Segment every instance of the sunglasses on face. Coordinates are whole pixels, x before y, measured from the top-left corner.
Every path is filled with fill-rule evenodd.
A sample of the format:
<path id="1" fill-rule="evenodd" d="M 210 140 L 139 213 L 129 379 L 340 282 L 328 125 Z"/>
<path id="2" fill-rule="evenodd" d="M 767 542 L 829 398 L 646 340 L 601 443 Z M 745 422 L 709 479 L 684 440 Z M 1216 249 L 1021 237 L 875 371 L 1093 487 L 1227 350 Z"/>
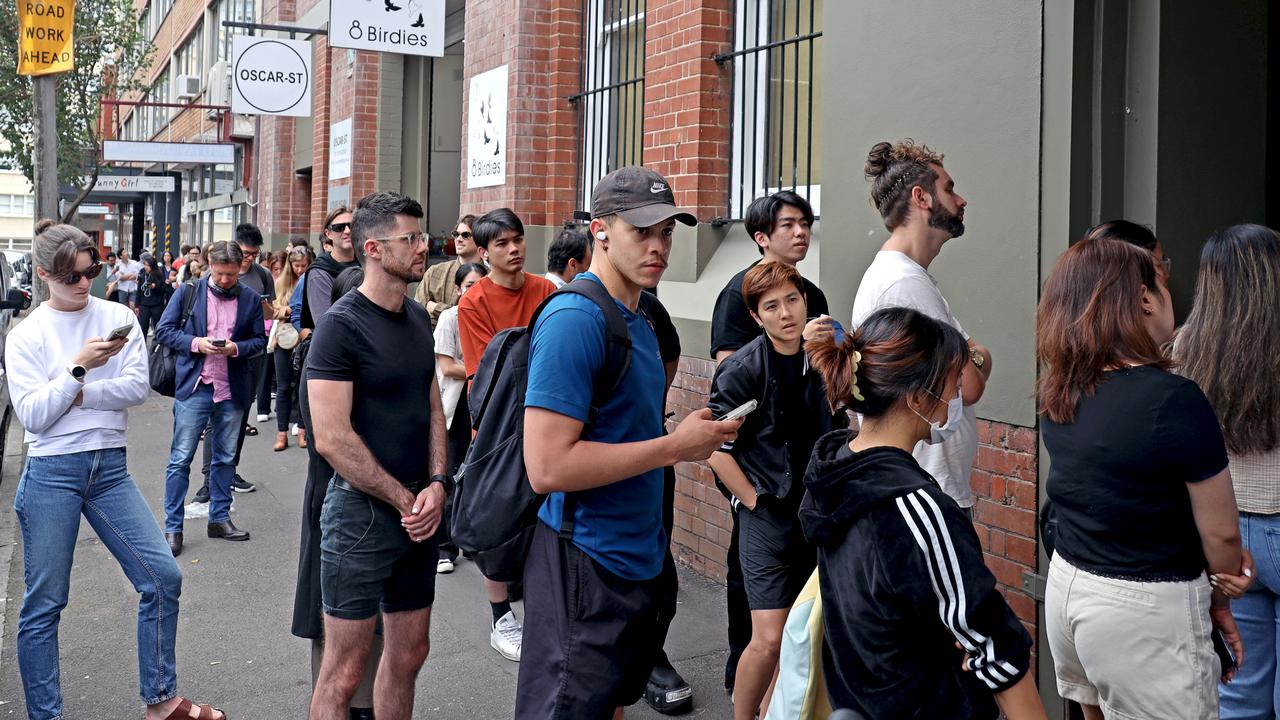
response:
<path id="1" fill-rule="evenodd" d="M 102 265 L 100 262 L 96 262 L 83 271 L 75 271 L 61 277 L 59 281 L 64 284 L 70 286 L 78 285 L 82 279 L 94 279 L 101 273 Z"/>
<path id="2" fill-rule="evenodd" d="M 471 239 L 473 236 L 472 232 L 468 231 L 460 232 L 454 230 L 451 234 L 453 238 Z"/>
<path id="3" fill-rule="evenodd" d="M 351 223 L 347 222 L 341 223 L 334 223 L 329 225 L 328 229 L 333 232 L 338 233 L 344 232 L 349 229 Z"/>

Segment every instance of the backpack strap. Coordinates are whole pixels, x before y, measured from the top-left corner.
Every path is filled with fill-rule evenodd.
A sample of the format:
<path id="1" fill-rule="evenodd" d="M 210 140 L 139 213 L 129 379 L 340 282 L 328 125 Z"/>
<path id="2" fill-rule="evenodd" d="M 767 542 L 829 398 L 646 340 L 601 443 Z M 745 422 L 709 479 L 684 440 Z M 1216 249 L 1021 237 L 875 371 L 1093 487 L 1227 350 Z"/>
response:
<path id="1" fill-rule="evenodd" d="M 197 286 L 196 281 L 186 281 L 184 284 L 188 290 L 184 294 L 183 301 L 181 321 L 178 327 L 179 332 L 185 332 L 186 327 L 193 313 L 196 296 Z"/>

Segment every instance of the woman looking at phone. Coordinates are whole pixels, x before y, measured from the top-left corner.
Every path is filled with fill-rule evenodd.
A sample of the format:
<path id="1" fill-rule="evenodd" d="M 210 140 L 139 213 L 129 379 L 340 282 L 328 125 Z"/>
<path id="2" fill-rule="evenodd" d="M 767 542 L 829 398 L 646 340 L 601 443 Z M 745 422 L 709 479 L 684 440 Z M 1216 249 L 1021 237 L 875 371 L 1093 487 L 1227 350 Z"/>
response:
<path id="1" fill-rule="evenodd" d="M 37 226 L 32 255 L 38 276 L 48 284 L 50 298 L 10 331 L 4 352 L 14 410 L 26 430 L 27 458 L 14 502 L 23 538 L 25 591 L 18 621 L 17 653 L 29 717 L 38 720 L 61 718 L 66 713 L 60 685 L 57 636 L 60 613 L 68 601 L 72 563 L 82 513 L 140 594 L 137 629 L 140 692 L 147 720 L 197 717 L 201 720 L 220 720 L 226 716 L 209 706 L 196 706 L 176 694 L 175 646 L 181 573 L 150 509 L 126 468 L 127 409 L 142 403 L 150 393 L 145 342 L 128 307 L 89 296 L 91 282 L 102 270 L 95 244 L 78 228 L 44 219 Z M 125 336 L 109 341 L 112 330 L 127 325 L 135 328 Z M 88 707 L 75 714 L 96 714 Z"/>

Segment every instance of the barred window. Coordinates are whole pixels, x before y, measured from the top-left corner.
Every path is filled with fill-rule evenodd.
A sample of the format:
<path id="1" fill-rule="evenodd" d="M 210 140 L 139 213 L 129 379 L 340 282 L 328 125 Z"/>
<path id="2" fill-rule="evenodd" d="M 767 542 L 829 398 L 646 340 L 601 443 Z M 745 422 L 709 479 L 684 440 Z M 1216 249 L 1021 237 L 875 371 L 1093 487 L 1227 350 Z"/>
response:
<path id="1" fill-rule="evenodd" d="M 729 210 L 731 218 L 741 219 L 754 198 L 789 188 L 806 197 L 820 214 L 821 154 L 822 121 L 818 102 L 822 85 L 822 58 L 817 44 L 822 35 L 823 0 L 736 0 L 734 51 L 714 57 L 719 64 L 733 63 L 733 122 Z"/>
<path id="2" fill-rule="evenodd" d="M 227 21 L 250 22 L 257 22 L 257 13 L 256 0 L 216 0 L 218 22 L 216 34 L 216 60 L 225 60 L 230 61 L 232 57 L 232 44 L 234 35 L 245 32 L 241 29 L 229 28 L 222 24 Z"/>
<path id="3" fill-rule="evenodd" d="M 583 0 L 582 64 L 580 92 L 568 99 L 578 107 L 579 123 L 578 174 L 578 196 L 583 208 L 589 207 L 591 192 L 596 182 L 611 171 L 623 166 L 642 163 L 645 45 L 645 0 Z"/>

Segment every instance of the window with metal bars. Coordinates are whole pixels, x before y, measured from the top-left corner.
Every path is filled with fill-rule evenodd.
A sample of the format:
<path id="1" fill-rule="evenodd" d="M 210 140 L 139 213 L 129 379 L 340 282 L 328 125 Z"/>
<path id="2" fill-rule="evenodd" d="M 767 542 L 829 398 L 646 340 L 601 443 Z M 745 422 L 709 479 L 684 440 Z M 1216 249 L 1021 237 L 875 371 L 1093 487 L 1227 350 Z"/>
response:
<path id="1" fill-rule="evenodd" d="M 733 64 L 733 124 L 731 142 L 731 169 L 728 204 L 730 219 L 741 219 L 752 200 L 782 189 L 791 189 L 806 197 L 820 215 L 822 124 L 819 103 L 822 80 L 822 58 L 817 44 L 822 36 L 823 0 L 736 0 L 735 9 L 734 51 L 714 56 L 719 65 Z"/>
<path id="2" fill-rule="evenodd" d="M 580 91 L 568 98 L 578 109 L 579 131 L 577 194 L 581 207 L 588 208 L 593 187 L 603 176 L 620 167 L 642 163 L 645 47 L 645 0 L 583 0 L 582 58 Z"/>

